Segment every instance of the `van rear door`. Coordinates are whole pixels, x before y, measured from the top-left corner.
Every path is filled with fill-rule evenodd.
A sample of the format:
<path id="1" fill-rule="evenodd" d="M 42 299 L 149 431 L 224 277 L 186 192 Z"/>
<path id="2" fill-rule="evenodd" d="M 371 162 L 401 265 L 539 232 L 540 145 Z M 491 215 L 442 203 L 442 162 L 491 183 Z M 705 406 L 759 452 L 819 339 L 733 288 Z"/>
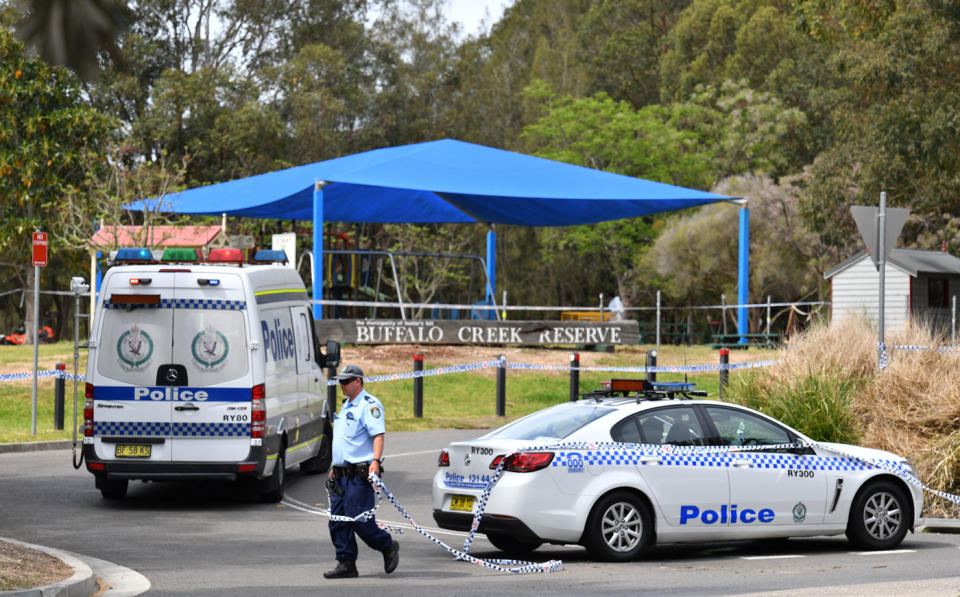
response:
<path id="1" fill-rule="evenodd" d="M 250 449 L 251 395 L 253 380 L 251 371 L 247 321 L 247 307 L 242 276 L 225 268 L 215 273 L 190 271 L 177 273 L 172 323 L 172 362 L 183 367 L 187 379 L 172 402 L 171 423 L 172 460 L 176 462 L 215 462 L 240 461 L 247 457 Z"/>
<path id="2" fill-rule="evenodd" d="M 166 300 L 173 295 L 174 274 L 126 268 L 105 279 L 102 311 L 98 319 L 100 333 L 96 356 L 94 407 L 94 448 L 99 458 L 106 460 L 139 460 L 162 462 L 172 459 L 168 439 L 171 428 L 171 402 L 165 399 L 164 389 L 157 385 L 158 364 L 173 362 L 170 331 L 173 327 L 173 313 Z"/>

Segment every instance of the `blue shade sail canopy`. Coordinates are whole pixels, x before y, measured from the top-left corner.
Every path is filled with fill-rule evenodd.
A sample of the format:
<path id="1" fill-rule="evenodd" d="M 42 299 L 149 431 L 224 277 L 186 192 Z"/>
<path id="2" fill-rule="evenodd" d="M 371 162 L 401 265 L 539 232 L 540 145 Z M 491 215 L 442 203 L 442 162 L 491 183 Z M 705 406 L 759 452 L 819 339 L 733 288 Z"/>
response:
<path id="1" fill-rule="evenodd" d="M 256 218 L 313 220 L 313 193 L 315 180 L 328 183 L 323 189 L 323 221 L 340 222 L 410 223 L 494 223 L 529 226 L 564 226 L 599 222 L 687 208 L 732 198 L 721 195 L 620 175 L 450 139 L 379 149 L 175 193 L 165 197 L 159 211 L 188 214 L 229 215 Z M 157 203 L 149 200 L 128 206 L 133 210 Z"/>
<path id="2" fill-rule="evenodd" d="M 530 226 L 564 226 L 589 224 L 688 208 L 735 198 L 578 166 L 451 139 L 378 149 L 170 194 L 157 205 L 157 199 L 141 200 L 125 207 L 135 210 L 150 209 L 171 213 L 314 221 L 314 298 L 322 298 L 322 230 L 324 221 L 351 223 L 476 223 Z M 488 305 L 495 301 L 492 247 L 496 239 L 488 233 Z M 740 285 L 746 288 L 746 268 L 741 260 Z M 314 305 L 314 316 L 321 318 L 320 305 Z"/>

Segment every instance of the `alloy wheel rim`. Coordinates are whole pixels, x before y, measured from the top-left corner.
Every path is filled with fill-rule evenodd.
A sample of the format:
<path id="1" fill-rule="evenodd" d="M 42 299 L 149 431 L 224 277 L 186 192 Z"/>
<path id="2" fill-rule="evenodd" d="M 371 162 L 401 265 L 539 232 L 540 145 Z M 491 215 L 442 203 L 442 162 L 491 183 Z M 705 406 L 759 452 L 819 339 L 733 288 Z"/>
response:
<path id="1" fill-rule="evenodd" d="M 889 492 L 879 492 L 869 497 L 865 505 L 863 515 L 865 527 L 870 536 L 879 540 L 884 540 L 893 536 L 899 529 L 902 523 L 902 508 L 897 498 Z"/>
<path id="2" fill-rule="evenodd" d="M 601 522 L 601 534 L 606 545 L 615 552 L 628 552 L 636 548 L 640 542 L 643 530 L 643 523 L 639 512 L 632 504 L 625 502 L 617 502 L 609 507 L 604 513 Z"/>

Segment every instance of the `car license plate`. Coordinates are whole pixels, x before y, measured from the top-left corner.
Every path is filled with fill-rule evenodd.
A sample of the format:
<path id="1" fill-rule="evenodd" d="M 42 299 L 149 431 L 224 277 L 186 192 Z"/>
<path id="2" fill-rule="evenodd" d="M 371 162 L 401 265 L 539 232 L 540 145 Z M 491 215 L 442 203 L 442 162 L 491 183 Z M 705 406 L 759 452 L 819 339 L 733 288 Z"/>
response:
<path id="1" fill-rule="evenodd" d="M 141 458 L 150 457 L 151 453 L 151 445 L 122 445 L 118 444 L 115 448 L 115 457 L 137 457 Z"/>
<path id="2" fill-rule="evenodd" d="M 471 512 L 473 508 L 474 501 L 474 497 L 470 496 L 465 496 L 455 495 L 451 497 L 450 508 L 452 510 Z"/>

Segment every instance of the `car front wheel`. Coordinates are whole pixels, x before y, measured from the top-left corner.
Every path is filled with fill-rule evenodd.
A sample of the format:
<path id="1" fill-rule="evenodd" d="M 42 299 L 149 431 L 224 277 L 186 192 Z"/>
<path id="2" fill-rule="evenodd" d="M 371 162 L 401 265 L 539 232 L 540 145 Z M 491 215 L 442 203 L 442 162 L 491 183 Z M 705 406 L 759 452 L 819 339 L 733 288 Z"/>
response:
<path id="1" fill-rule="evenodd" d="M 892 548 L 901 543 L 908 529 L 909 502 L 906 494 L 900 487 L 889 481 L 879 481 L 869 485 L 857 496 L 852 505 L 847 527 L 846 534 L 850 541 L 861 548 L 875 550 Z"/>
<path id="2" fill-rule="evenodd" d="M 620 562 L 631 560 L 648 546 L 652 538 L 652 517 L 648 506 L 636 495 L 622 490 L 606 495 L 597 502 L 588 520 L 585 536 L 585 545 L 592 556 L 600 560 Z"/>

